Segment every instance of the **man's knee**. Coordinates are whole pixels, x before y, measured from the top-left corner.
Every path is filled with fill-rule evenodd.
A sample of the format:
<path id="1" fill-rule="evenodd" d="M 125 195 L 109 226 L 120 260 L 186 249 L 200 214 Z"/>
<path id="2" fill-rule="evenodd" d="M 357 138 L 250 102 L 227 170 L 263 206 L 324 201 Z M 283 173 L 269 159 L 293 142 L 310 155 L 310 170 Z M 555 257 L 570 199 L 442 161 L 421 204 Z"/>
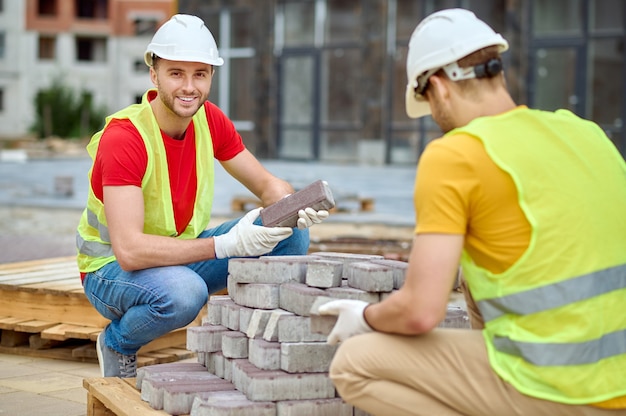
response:
<path id="1" fill-rule="evenodd" d="M 341 343 L 334 356 L 329 369 L 329 375 L 339 394 L 345 400 L 349 398 L 355 387 L 355 382 L 357 375 L 354 368 L 358 365 L 358 354 L 356 354 L 359 349 L 363 349 L 363 345 L 355 341 L 355 336 Z"/>
<path id="2" fill-rule="evenodd" d="M 292 235 L 278 244 L 270 254 L 271 255 L 304 255 L 308 252 L 310 241 L 309 230 L 307 229 L 301 230 L 294 227 Z"/>

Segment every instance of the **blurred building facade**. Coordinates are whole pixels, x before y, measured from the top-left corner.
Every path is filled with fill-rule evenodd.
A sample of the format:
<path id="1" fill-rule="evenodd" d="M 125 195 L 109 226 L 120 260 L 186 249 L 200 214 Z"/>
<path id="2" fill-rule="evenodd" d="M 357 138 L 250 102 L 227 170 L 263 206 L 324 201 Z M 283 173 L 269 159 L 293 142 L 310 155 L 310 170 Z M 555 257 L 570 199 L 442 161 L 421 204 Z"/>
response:
<path id="1" fill-rule="evenodd" d="M 624 65 L 624 45 L 626 41 L 626 2 L 619 0 L 217 0 L 140 1 L 110 0 L 26 0 L 20 19 L 10 9 L 23 2 L 0 0 L 0 82 L 0 136 L 11 126 L 17 133 L 28 123 L 24 120 L 37 88 L 48 85 L 55 73 L 66 72 L 72 85 L 88 89 L 112 111 L 136 101 L 150 83 L 141 56 L 155 28 L 176 11 L 201 16 L 217 40 L 225 64 L 217 70 L 210 98 L 233 119 L 249 148 L 260 157 L 346 163 L 415 164 L 426 143 L 441 134 L 432 119 L 410 120 L 404 112 L 405 68 L 408 41 L 415 26 L 426 15 L 442 8 L 459 7 L 470 9 L 508 39 L 512 49 L 504 55 L 508 86 L 516 102 L 545 110 L 565 108 L 601 124 L 624 156 L 626 148 L 623 125 L 626 115 L 626 69 Z M 56 19 L 46 15 L 50 3 L 56 4 Z"/>
<path id="2" fill-rule="evenodd" d="M 95 103 L 108 109 L 114 111 L 136 101 L 138 95 L 151 86 L 147 67 L 143 61 L 143 53 L 156 28 L 176 12 L 176 0 L 28 0 L 0 0 L 0 137 L 18 137 L 27 134 L 35 118 L 34 98 L 41 89 L 49 88 L 56 80 L 77 92 L 84 91 L 91 94 Z"/>

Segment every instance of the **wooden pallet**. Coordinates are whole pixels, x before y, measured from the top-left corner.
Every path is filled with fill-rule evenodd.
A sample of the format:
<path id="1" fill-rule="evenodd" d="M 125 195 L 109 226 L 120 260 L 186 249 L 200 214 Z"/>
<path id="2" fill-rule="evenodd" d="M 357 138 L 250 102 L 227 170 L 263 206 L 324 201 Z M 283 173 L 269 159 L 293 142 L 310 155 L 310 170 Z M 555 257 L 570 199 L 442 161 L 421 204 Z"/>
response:
<path id="1" fill-rule="evenodd" d="M 113 377 L 108 377 L 104 378 L 89 378 L 83 379 L 83 386 L 87 391 L 87 416 L 163 416 L 169 414 L 163 411 L 152 409 L 148 403 L 141 400 L 140 392 L 135 386 L 136 382 L 135 378 L 122 379 Z"/>
<path id="2" fill-rule="evenodd" d="M 75 258 L 72 256 L 20 262 L 0 264 L 0 352 L 23 355 L 92 361 L 96 360 L 95 342 L 98 335 L 109 321 L 100 315 L 88 301 L 83 291 Z M 186 340 L 186 327 L 171 332 L 155 340 L 141 348 L 138 353 L 138 365 L 144 365 L 175 361 L 194 355 L 185 350 Z M 201 324 L 201 317 L 207 313 L 204 308 L 190 325 L 196 326 Z"/>

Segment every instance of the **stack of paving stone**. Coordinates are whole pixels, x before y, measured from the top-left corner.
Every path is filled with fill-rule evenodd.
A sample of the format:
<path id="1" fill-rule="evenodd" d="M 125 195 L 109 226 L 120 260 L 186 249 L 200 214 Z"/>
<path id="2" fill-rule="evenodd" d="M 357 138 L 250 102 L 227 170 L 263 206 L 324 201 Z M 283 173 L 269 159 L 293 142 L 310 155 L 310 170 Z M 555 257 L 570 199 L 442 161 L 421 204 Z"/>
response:
<path id="1" fill-rule="evenodd" d="M 275 416 L 366 416 L 364 412 L 347 404 L 339 397 L 327 372 L 337 346 L 326 344 L 327 336 L 336 321 L 336 316 L 320 316 L 316 312 L 319 305 L 333 299 L 357 299 L 369 302 L 379 302 L 403 284 L 407 263 L 386 259 L 381 256 L 346 253 L 321 252 L 303 256 L 282 256 L 253 259 L 232 259 L 229 263 L 228 296 L 212 296 L 208 303 L 208 312 L 201 326 L 187 328 L 187 349 L 198 353 L 198 363 L 174 363 L 143 367 L 138 370 L 137 386 L 141 391 L 141 397 L 153 407 L 174 415 L 187 414 L 194 416 L 237 416 L 242 415 Z M 451 305 L 441 327 L 469 328 L 467 313 L 461 308 Z"/>

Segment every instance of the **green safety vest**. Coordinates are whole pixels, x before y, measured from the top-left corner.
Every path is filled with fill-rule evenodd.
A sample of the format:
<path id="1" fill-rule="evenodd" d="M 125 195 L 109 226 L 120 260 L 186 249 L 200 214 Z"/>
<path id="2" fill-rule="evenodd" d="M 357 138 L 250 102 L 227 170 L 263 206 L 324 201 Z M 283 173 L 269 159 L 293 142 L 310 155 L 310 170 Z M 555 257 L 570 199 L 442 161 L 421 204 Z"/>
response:
<path id="1" fill-rule="evenodd" d="M 467 252 L 463 253 L 461 263 L 472 295 L 485 321 L 484 336 L 492 369 L 524 395 L 569 404 L 588 404 L 626 395 L 626 163 L 598 125 L 575 116 L 569 111 L 546 112 L 524 108 L 519 108 L 501 115 L 476 119 L 464 127 L 451 131 L 448 135 L 463 133 L 471 135 L 481 141 L 491 159 L 512 177 L 518 191 L 519 203 L 531 227 L 530 243 L 523 255 L 506 272 L 494 274 L 474 264 Z"/>
<path id="2" fill-rule="evenodd" d="M 146 171 L 142 180 L 142 189 L 144 200 L 144 232 L 148 234 L 188 239 L 195 238 L 207 227 L 210 220 L 214 189 L 214 161 L 212 141 L 204 105 L 193 117 L 195 134 L 197 186 L 194 212 L 189 224 L 182 234 L 177 234 L 169 181 L 169 173 L 165 149 L 160 129 L 147 98 L 149 91 L 143 96 L 141 104 L 132 105 L 108 117 L 104 128 L 92 137 L 86 149 L 94 161 L 102 133 L 112 119 L 129 119 L 138 131 L 144 141 L 147 153 L 147 162 Z M 80 272 L 92 272 L 115 260 L 109 235 L 103 204 L 94 194 L 90 186 L 86 209 L 83 212 L 77 231 L 77 260 Z M 93 166 L 88 175 L 90 184 Z"/>

